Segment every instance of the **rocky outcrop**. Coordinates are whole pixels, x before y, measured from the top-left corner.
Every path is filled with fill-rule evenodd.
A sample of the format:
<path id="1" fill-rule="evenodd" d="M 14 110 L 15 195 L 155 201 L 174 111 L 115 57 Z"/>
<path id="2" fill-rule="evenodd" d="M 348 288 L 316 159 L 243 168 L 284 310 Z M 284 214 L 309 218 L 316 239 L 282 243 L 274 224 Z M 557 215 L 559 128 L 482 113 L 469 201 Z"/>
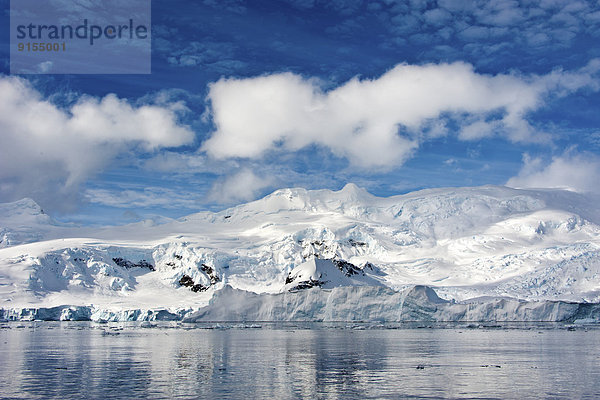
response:
<path id="1" fill-rule="evenodd" d="M 180 286 L 189 287 L 193 292 L 206 291 L 209 287 L 201 284 L 195 283 L 193 279 L 188 275 L 183 275 L 183 276 L 179 281 Z"/>
<path id="2" fill-rule="evenodd" d="M 130 261 L 122 258 L 120 257 L 115 257 L 111 259 L 113 260 L 113 262 L 117 265 L 128 269 L 133 268 L 139 267 L 140 268 L 146 268 L 150 270 L 151 271 L 155 271 L 155 267 L 151 264 L 149 263 L 145 260 L 141 260 L 136 263 Z"/>

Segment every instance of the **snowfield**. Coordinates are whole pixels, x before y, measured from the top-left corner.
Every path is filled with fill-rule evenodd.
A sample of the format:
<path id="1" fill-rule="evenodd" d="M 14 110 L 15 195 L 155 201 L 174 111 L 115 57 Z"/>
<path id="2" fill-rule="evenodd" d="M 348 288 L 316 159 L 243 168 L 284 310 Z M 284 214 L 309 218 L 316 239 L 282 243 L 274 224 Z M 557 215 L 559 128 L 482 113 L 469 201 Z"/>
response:
<path id="1" fill-rule="evenodd" d="M 0 319 L 184 320 L 191 321 L 269 320 L 382 321 L 426 320 L 443 321 L 577 320 L 598 321 L 600 315 L 594 303 L 600 302 L 600 210 L 594 197 L 561 190 L 520 190 L 494 186 L 427 190 L 381 199 L 350 183 L 340 191 L 292 189 L 281 189 L 260 200 L 215 213 L 201 212 L 177 220 L 147 221 L 134 224 L 91 229 L 56 222 L 29 199 L 0 205 Z"/>

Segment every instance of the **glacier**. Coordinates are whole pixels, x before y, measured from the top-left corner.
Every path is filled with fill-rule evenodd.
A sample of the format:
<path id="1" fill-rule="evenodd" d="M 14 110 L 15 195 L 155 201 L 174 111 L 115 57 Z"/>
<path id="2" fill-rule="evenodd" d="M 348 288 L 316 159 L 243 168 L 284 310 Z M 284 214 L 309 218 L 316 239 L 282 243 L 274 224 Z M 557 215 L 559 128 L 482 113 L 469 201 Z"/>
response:
<path id="1" fill-rule="evenodd" d="M 199 308 L 157 309 L 106 309 L 95 306 L 67 306 L 27 308 L 0 308 L 0 321 L 84 321 L 107 322 L 156 321 L 180 321 L 189 323 L 208 322 L 408 322 L 556 322 L 594 324 L 600 323 L 600 304 L 557 301 L 521 301 L 514 299 L 492 299 L 463 302 L 459 303 L 441 299 L 432 288 L 425 286 L 414 286 L 398 292 L 382 286 L 339 286 L 332 289 L 311 288 L 307 290 L 270 294 L 249 292 L 226 285 L 215 292 L 207 305 Z"/>
<path id="2" fill-rule="evenodd" d="M 281 189 L 259 200 L 217 212 L 201 212 L 178 219 L 149 220 L 120 226 L 82 227 L 54 221 L 31 198 L 0 205 L 0 320 L 48 320 L 141 321 L 166 320 L 191 321 L 415 321 L 600 321 L 600 209 L 594 196 L 561 190 L 525 190 L 496 186 L 430 189 L 385 198 L 377 197 L 350 183 L 339 191 L 294 189 Z"/>
<path id="3" fill-rule="evenodd" d="M 313 289 L 292 293 L 288 292 L 279 294 L 258 294 L 228 287 L 217 292 L 207 306 L 191 313 L 184 318 L 184 322 L 208 322 L 263 321 L 372 322 L 474 322 L 572 322 L 585 320 L 589 322 L 597 322 L 600 315 L 600 304 L 593 305 L 555 301 L 529 302 L 504 299 L 459 303 L 447 301 L 439 298 L 432 288 L 425 286 L 416 286 L 397 292 L 385 287 L 362 286 L 358 287 L 342 286 L 331 289 Z"/>

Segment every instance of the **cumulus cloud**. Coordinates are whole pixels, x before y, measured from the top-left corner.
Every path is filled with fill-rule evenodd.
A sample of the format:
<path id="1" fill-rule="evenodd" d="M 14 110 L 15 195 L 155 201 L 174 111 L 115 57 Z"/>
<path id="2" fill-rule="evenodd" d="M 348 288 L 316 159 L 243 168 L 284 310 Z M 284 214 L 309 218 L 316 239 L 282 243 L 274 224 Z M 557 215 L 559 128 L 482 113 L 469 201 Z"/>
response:
<path id="1" fill-rule="evenodd" d="M 416 65 L 400 64 L 377 79 L 353 79 L 338 87 L 328 91 L 322 90 L 317 81 L 289 73 L 283 73 L 244 79 L 222 79 L 210 85 L 208 98 L 211 106 L 211 115 L 216 128 L 209 139 L 203 143 L 202 149 L 215 158 L 258 158 L 274 148 L 294 152 L 311 144 L 329 148 L 335 155 L 347 158 L 352 165 L 371 168 L 399 166 L 430 136 L 439 136 L 445 132 L 444 124 L 449 115 L 455 117 L 464 127 L 458 138 L 465 140 L 474 140 L 493 135 L 502 135 L 514 142 L 548 141 L 547 135 L 534 129 L 526 118 L 528 113 L 543 106 L 548 96 L 562 96 L 584 87 L 598 89 L 597 72 L 600 68 L 599 61 L 594 61 L 577 72 L 555 71 L 547 75 L 525 77 L 512 74 L 485 75 L 477 73 L 471 65 L 464 63 Z"/>
<path id="2" fill-rule="evenodd" d="M 523 156 L 523 167 L 517 176 L 509 179 L 506 185 L 511 187 L 520 188 L 558 188 L 570 190 L 578 192 L 591 192 L 600 193 L 600 187 L 597 186 L 600 181 L 600 158 L 596 155 L 585 153 L 577 153 L 572 149 L 559 156 L 555 157 L 549 162 L 544 162 L 543 158 L 532 157 L 527 154 Z"/>
<path id="3" fill-rule="evenodd" d="M 188 128 L 177 123 L 181 103 L 171 108 L 167 105 L 145 105 L 135 106 L 113 94 L 100 98 L 83 96 L 68 109 L 63 109 L 46 99 L 25 80 L 14 77 L 0 77 L 0 200 L 10 201 L 26 196 L 33 197 L 47 208 L 63 208 L 72 204 L 77 197 L 78 186 L 87 179 L 99 172 L 121 155 L 131 152 L 152 152 L 161 148 L 179 146 L 193 142 L 195 134 Z"/>
<path id="4" fill-rule="evenodd" d="M 236 173 L 214 183 L 209 194 L 208 199 L 210 201 L 222 204 L 230 204 L 243 201 L 247 201 L 255 199 L 260 192 L 270 186 L 273 182 L 272 178 L 259 177 L 250 170 L 245 168 Z"/>

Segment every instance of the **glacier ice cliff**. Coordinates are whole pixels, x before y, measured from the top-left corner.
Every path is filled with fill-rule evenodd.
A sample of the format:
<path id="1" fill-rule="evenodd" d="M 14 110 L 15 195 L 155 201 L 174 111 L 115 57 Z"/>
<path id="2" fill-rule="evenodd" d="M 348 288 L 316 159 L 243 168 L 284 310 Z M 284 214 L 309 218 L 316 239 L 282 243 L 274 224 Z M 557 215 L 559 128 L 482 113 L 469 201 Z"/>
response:
<path id="1" fill-rule="evenodd" d="M 467 302 L 454 302 L 441 299 L 432 288 L 425 286 L 414 286 L 398 292 L 382 286 L 341 286 L 330 289 L 314 288 L 305 290 L 272 294 L 259 294 L 226 286 L 217 290 L 207 306 L 196 309 L 191 308 L 169 309 L 132 309 L 112 310 L 99 307 L 63 306 L 44 308 L 0 309 L 0 320 L 95 321 L 99 322 L 122 321 L 172 321 L 195 322 L 281 322 L 286 321 L 319 322 L 491 322 L 572 322 L 584 320 L 589 323 L 600 323 L 600 303 L 576 303 L 560 301 L 522 301 L 514 299 L 485 299 Z"/>

